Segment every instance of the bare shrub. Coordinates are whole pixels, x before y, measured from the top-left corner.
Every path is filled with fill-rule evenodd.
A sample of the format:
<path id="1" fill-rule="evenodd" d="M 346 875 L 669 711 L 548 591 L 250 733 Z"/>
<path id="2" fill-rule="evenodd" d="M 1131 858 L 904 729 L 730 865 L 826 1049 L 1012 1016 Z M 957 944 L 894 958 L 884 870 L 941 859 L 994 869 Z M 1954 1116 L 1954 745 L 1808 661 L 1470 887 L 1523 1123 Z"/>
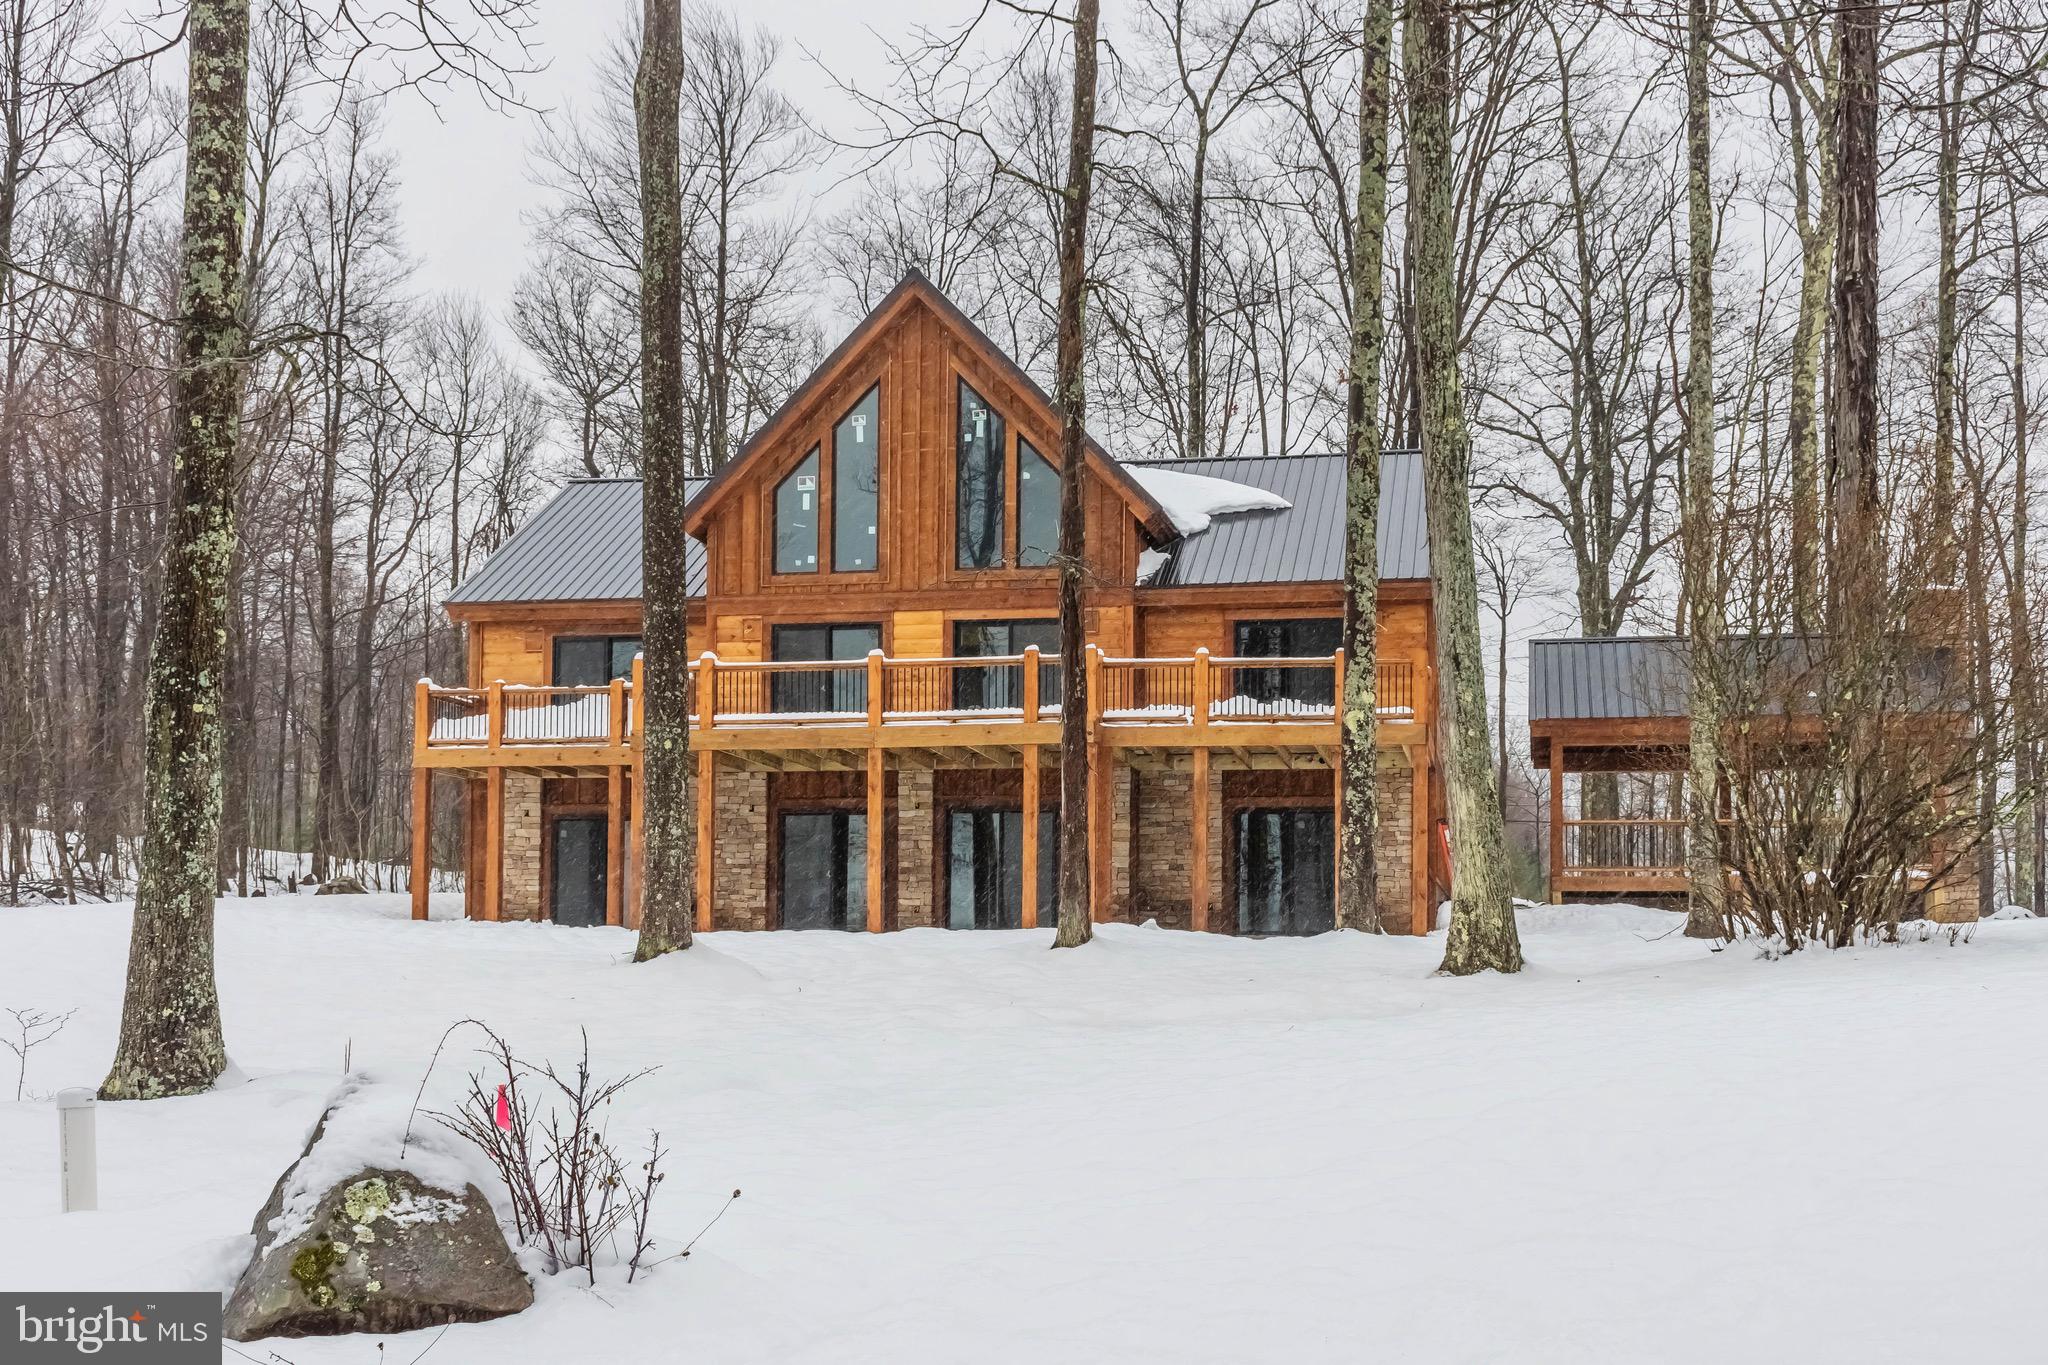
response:
<path id="1" fill-rule="evenodd" d="M 8 1008 L 6 1012 L 11 1021 L 14 1037 L 0 1036 L 0 1044 L 15 1054 L 17 1061 L 17 1084 L 14 1098 L 18 1102 L 24 1098 L 27 1059 L 33 1049 L 58 1035 L 77 1011 L 73 1010 L 58 1014 L 32 1009 Z"/>
<path id="2" fill-rule="evenodd" d="M 463 1021 L 483 1029 L 491 1043 L 483 1050 L 489 1064 L 469 1076 L 469 1091 L 455 1112 L 430 1115 L 478 1148 L 495 1169 L 510 1195 L 516 1241 L 543 1254 L 549 1274 L 580 1268 L 594 1285 L 598 1261 L 608 1257 L 625 1264 L 629 1283 L 636 1276 L 652 1246 L 648 1222 L 655 1194 L 666 1177 L 661 1167 L 666 1154 L 658 1132 L 650 1134 L 643 1158 L 635 1162 L 622 1155 L 605 1128 L 605 1110 L 620 1092 L 652 1072 L 652 1068 L 609 1079 L 598 1079 L 591 1069 L 587 1031 L 583 1035 L 583 1053 L 565 1074 L 550 1063 L 531 1063 L 516 1056 L 506 1040 L 477 1021 Z M 505 1100 L 504 1125 L 499 1122 L 500 1088 Z"/>

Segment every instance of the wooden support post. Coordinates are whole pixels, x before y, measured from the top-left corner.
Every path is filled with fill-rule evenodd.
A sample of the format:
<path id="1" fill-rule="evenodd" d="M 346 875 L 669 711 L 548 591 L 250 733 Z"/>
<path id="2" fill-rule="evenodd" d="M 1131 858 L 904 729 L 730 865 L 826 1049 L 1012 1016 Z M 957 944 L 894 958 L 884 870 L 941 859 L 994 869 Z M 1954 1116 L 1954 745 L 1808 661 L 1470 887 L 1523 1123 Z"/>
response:
<path id="1" fill-rule="evenodd" d="M 1564 803 L 1564 746 L 1558 738 L 1552 737 L 1549 755 L 1549 864 L 1548 879 L 1550 904 L 1562 904 L 1563 861 L 1565 854 Z"/>
<path id="2" fill-rule="evenodd" d="M 715 886 L 717 771 L 716 752 L 708 748 L 699 748 L 697 757 L 696 830 L 696 853 L 694 887 L 694 921 L 696 932 L 710 932 L 715 926 Z M 707 651 L 698 661 L 697 730 L 707 731 L 714 727 L 715 716 L 717 658 Z"/>
<path id="3" fill-rule="evenodd" d="M 606 917 L 606 924 L 619 927 L 624 921 L 623 890 L 624 848 L 624 767 L 616 764 L 607 767 Z M 620 684 L 614 682 L 615 706 Z M 619 722 L 614 719 L 615 731 Z"/>
<path id="4" fill-rule="evenodd" d="M 1021 809 L 1022 843 L 1022 892 L 1021 927 L 1028 929 L 1037 927 L 1039 907 L 1038 886 L 1040 870 L 1039 849 L 1040 819 L 1040 770 L 1038 745 L 1024 745 L 1022 751 L 1022 786 Z M 1036 689 L 1026 689 L 1028 695 Z"/>
<path id="5" fill-rule="evenodd" d="M 696 932 L 710 932 L 715 926 L 715 887 L 717 764 L 715 751 L 704 749 L 697 754 L 697 789 L 695 811 L 696 856 L 694 874 L 694 920 Z"/>
<path id="6" fill-rule="evenodd" d="M 1086 707 L 1085 730 L 1088 758 L 1086 799 L 1089 813 L 1088 838 L 1090 918 L 1094 922 L 1105 922 L 1109 916 L 1111 844 L 1110 813 L 1111 780 L 1109 751 L 1099 742 L 1100 719 L 1103 706 L 1101 649 L 1091 643 L 1086 646 L 1085 673 Z M 1071 722 L 1063 715 L 1063 725 Z"/>
<path id="7" fill-rule="evenodd" d="M 1197 932 L 1208 930 L 1211 893 L 1209 873 L 1210 839 L 1210 804 L 1209 799 L 1210 751 L 1206 745 L 1198 744 L 1192 752 L 1191 818 L 1193 826 L 1190 853 L 1190 927 Z M 1206 663 L 1205 656 L 1198 656 L 1199 663 Z"/>
<path id="8" fill-rule="evenodd" d="M 1434 927 L 1434 907 L 1431 901 L 1430 859 L 1434 823 L 1431 811 L 1431 777 L 1434 743 L 1418 751 L 1411 750 L 1411 843 L 1410 932 L 1420 935 L 1428 934 Z"/>
<path id="9" fill-rule="evenodd" d="M 498 921 L 502 917 L 505 768 L 493 765 L 486 774 L 485 843 L 483 915 L 487 921 Z"/>
<path id="10" fill-rule="evenodd" d="M 880 744 L 884 713 L 884 659 L 881 650 L 869 651 L 866 662 L 868 745 L 866 756 L 866 808 L 865 827 L 866 923 L 869 933 L 881 932 L 885 928 L 884 901 L 886 847 L 884 837 L 886 820 L 883 752 Z"/>
<path id="11" fill-rule="evenodd" d="M 866 753 L 866 927 L 870 933 L 880 933 L 884 928 L 884 875 L 886 855 L 884 837 L 885 819 L 884 756 L 880 746 L 871 746 Z"/>
<path id="12" fill-rule="evenodd" d="M 1343 858 L 1342 849 L 1345 804 L 1343 758 L 1343 712 L 1345 704 L 1346 652 L 1340 647 L 1334 652 L 1333 715 L 1337 733 L 1337 746 L 1331 751 L 1333 830 L 1333 865 L 1332 869 L 1333 927 L 1342 927 L 1343 886 L 1342 879 Z M 1377 735 L 1376 715 L 1373 719 L 1372 732 Z M 1375 904 L 1369 911 L 1377 918 L 1378 908 Z"/>
<path id="13" fill-rule="evenodd" d="M 412 836 L 410 882 L 412 919 L 424 921 L 429 918 L 429 898 L 431 875 L 430 843 L 431 823 L 431 768 L 415 767 L 413 774 L 412 805 Z"/>
<path id="14" fill-rule="evenodd" d="M 632 894 L 626 900 L 623 910 L 626 926 L 637 931 L 641 922 L 641 896 L 644 879 L 644 786 L 640 761 L 645 700 L 643 655 L 636 653 L 632 663 L 626 734 L 625 738 L 632 760 L 630 802 L 630 880 Z"/>
<path id="15" fill-rule="evenodd" d="M 624 680 L 615 678 L 610 682 L 607 702 L 608 744 L 614 751 L 623 746 L 626 729 L 626 685 Z"/>

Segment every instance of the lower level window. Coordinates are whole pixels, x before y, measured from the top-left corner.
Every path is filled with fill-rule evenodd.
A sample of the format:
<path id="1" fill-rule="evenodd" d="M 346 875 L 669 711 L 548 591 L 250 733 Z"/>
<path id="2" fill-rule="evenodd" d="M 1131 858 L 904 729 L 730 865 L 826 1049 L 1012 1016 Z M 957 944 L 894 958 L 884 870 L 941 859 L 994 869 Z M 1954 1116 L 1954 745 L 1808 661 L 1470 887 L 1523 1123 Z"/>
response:
<path id="1" fill-rule="evenodd" d="M 863 930 L 866 926 L 866 816 L 855 811 L 785 813 L 780 820 L 779 904 L 781 928 Z"/>
<path id="2" fill-rule="evenodd" d="M 1235 823 L 1237 932 L 1250 935 L 1294 935 L 1318 933 L 1334 929 L 1334 816 L 1328 809 L 1299 808 L 1239 810 Z"/>
<path id="3" fill-rule="evenodd" d="M 972 809 L 950 811 L 947 826 L 947 926 L 956 929 L 1012 929 L 1022 927 L 1023 885 L 1023 822 L 1020 810 Z M 1038 921 L 1042 926 L 1054 923 L 1058 880 L 1057 819 L 1042 811 L 1038 826 Z"/>

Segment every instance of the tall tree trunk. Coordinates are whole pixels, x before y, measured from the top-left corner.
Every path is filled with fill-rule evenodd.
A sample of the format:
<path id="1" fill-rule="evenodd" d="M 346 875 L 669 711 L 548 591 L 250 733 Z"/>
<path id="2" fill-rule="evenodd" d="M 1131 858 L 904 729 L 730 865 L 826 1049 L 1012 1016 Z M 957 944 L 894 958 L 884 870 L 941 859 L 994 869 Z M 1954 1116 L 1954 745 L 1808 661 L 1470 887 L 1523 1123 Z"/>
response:
<path id="1" fill-rule="evenodd" d="M 1965 82 L 1975 35 L 1978 0 L 1966 0 L 1963 9 L 1962 51 L 1952 53 L 1947 26 L 1949 7 L 1942 8 L 1944 30 L 1938 65 L 1943 77 L 1937 107 L 1938 139 L 1936 181 L 1937 219 L 1937 256 L 1934 395 L 1934 462 L 1932 499 L 1929 509 L 1932 577 L 1936 584 L 1953 585 L 1957 567 L 1956 414 L 1957 355 L 1960 344 L 1958 315 L 1960 208 L 1960 174 Z"/>
<path id="2" fill-rule="evenodd" d="M 1376 736 L 1377 605 L 1379 592 L 1377 533 L 1381 470 L 1381 372 L 1385 342 L 1384 259 L 1387 212 L 1390 58 L 1395 0 L 1368 0 L 1361 31 L 1360 152 L 1351 260 L 1351 316 L 1348 401 L 1344 647 L 1346 651 L 1341 737 L 1342 821 L 1339 852 L 1339 925 L 1381 933 L 1376 856 L 1378 763 Z M 1411 818 L 1423 822 L 1428 812 L 1415 811 Z"/>
<path id="3" fill-rule="evenodd" d="M 1686 467 L 1683 512 L 1683 558 L 1692 690 L 1686 794 L 1687 937 L 1717 938 L 1726 934 L 1726 889 L 1720 843 L 1719 794 L 1723 707 L 1719 654 L 1723 627 L 1714 502 L 1716 461 L 1713 380 L 1713 293 L 1714 251 L 1708 63 L 1710 43 L 1708 0 L 1688 0 L 1686 123 L 1688 202 L 1688 354 L 1685 381 Z"/>
<path id="4" fill-rule="evenodd" d="M 1087 575 L 1085 523 L 1085 318 L 1087 223 L 1092 188 L 1097 79 L 1097 36 L 1100 0 L 1077 0 L 1073 25 L 1073 75 L 1068 164 L 1059 229 L 1059 280 L 1055 396 L 1062 410 L 1059 536 L 1059 608 L 1061 704 L 1058 927 L 1054 946 L 1078 946 L 1092 938 L 1090 893 L 1087 696 L 1083 592 Z"/>
<path id="5" fill-rule="evenodd" d="M 1417 0 L 1404 26 L 1405 73 L 1409 84 L 1410 238 L 1415 264 L 1415 303 L 1425 491 L 1439 662 L 1438 749 L 1444 756 L 1452 861 L 1452 916 L 1441 971 L 1459 976 L 1485 970 L 1520 971 L 1522 956 L 1507 880 L 1503 832 L 1491 762 L 1470 500 L 1470 444 L 1461 391 L 1450 112 L 1455 81 L 1450 0 Z"/>
<path id="6" fill-rule="evenodd" d="M 1789 76 L 1783 83 L 1792 125 L 1795 213 L 1801 244 L 1801 280 L 1791 359 L 1787 427 L 1791 491 L 1791 563 L 1794 630 L 1817 631 L 1821 622 L 1821 507 L 1819 385 L 1833 279 L 1839 211 L 1836 134 L 1837 54 L 1831 51 L 1829 68 L 1821 74 L 1812 140 L 1813 160 L 1809 163 L 1800 88 Z"/>
<path id="7" fill-rule="evenodd" d="M 235 544 L 234 482 L 240 396 L 242 219 L 247 124 L 248 0 L 191 0 L 187 14 L 187 145 L 179 301 L 181 365 L 172 399 L 170 427 L 176 474 L 164 561 L 161 618 L 151 645 L 146 713 L 144 839 L 117 1056 L 99 1094 L 106 1099 L 146 1098 L 203 1091 L 219 1077 L 226 1063 L 214 970 L 213 924 L 220 828 L 220 784 L 229 579 Z"/>
<path id="8" fill-rule="evenodd" d="M 1837 11 L 1841 75 L 1837 122 L 1838 202 L 1835 295 L 1836 340 L 1830 449 L 1835 507 L 1829 602 L 1832 633 L 1839 638 L 1865 638 L 1846 617 L 1853 603 L 1874 599 L 1868 585 L 1881 581 L 1877 452 L 1879 336 L 1878 301 L 1878 150 L 1879 8 L 1853 0 L 1843 0 Z"/>
<path id="9" fill-rule="evenodd" d="M 2034 633 L 2029 607 L 2028 581 L 2030 521 L 2030 403 L 2026 379 L 2027 358 L 2025 244 L 2016 196 L 2009 202 L 2012 310 L 2011 398 L 2014 451 L 2011 570 L 2008 582 L 2008 625 L 2013 668 L 2012 726 L 2017 740 L 2016 779 L 2021 805 L 2015 821 L 2020 832 L 2017 863 L 2024 894 L 2017 898 L 2037 915 L 2048 913 L 2048 804 L 2042 800 L 2039 671 L 2033 656 Z"/>
<path id="10" fill-rule="evenodd" d="M 683 528 L 689 458 L 683 436 L 681 175 L 678 120 L 683 57 L 679 0 L 643 0 L 642 50 L 635 86 L 642 220 L 641 329 L 643 512 L 643 671 L 646 694 L 642 718 L 643 843 L 642 916 L 635 961 L 644 961 L 691 946 L 695 883 L 695 821 L 688 720 L 686 533 Z"/>
<path id="11" fill-rule="evenodd" d="M 1205 126 L 1197 130 L 1191 181 L 1188 264 L 1184 302 L 1184 359 L 1187 410 L 1182 455 L 1189 459 L 1201 459 L 1208 454 L 1206 343 L 1205 273 L 1206 185 L 1209 133 Z"/>

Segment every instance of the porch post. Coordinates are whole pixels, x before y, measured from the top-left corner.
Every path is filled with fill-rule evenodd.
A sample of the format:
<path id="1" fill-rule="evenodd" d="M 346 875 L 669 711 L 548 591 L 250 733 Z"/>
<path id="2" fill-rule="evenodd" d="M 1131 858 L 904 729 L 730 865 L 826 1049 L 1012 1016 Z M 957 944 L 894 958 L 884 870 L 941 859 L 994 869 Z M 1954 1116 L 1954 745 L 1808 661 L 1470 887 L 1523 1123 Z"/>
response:
<path id="1" fill-rule="evenodd" d="M 1549 756 L 1549 867 L 1548 871 L 1549 899 L 1552 904 L 1562 904 L 1561 888 L 1564 851 L 1564 746 L 1560 738 L 1552 737 Z"/>
<path id="2" fill-rule="evenodd" d="M 413 773 L 412 796 L 412 838 L 410 882 L 412 919 L 425 920 L 429 918 L 431 799 L 431 769 L 416 766 Z"/>
<path id="3" fill-rule="evenodd" d="M 1210 817 L 1209 798 L 1210 752 L 1206 744 L 1198 743 L 1192 752 L 1191 817 L 1193 825 L 1190 847 L 1190 928 L 1196 932 L 1208 931 L 1211 893 L 1209 874 Z"/>
<path id="4" fill-rule="evenodd" d="M 501 920 L 503 901 L 503 855 L 505 770 L 495 762 L 503 740 L 504 726 L 504 682 L 496 679 L 489 684 L 486 697 L 487 726 L 486 745 L 492 764 L 487 771 L 486 790 L 486 853 L 484 873 L 484 916 L 488 921 Z"/>
<path id="5" fill-rule="evenodd" d="M 1431 788 L 1430 778 L 1434 747 L 1434 740 L 1423 749 L 1419 761 L 1414 747 L 1407 750 L 1411 769 L 1411 848 L 1410 933 L 1425 935 L 1433 930 L 1435 907 L 1431 904 L 1430 857 L 1433 846 L 1434 826 L 1430 808 Z"/>
<path id="6" fill-rule="evenodd" d="M 1110 906 L 1112 831 L 1110 827 L 1111 780 L 1109 751 L 1098 740 L 1099 720 L 1102 707 L 1101 674 L 1101 649 L 1090 642 L 1086 653 L 1087 731 L 1088 770 L 1087 775 L 1089 883 L 1090 919 L 1098 923 L 1108 921 Z M 1072 722 L 1063 715 L 1062 726 Z"/>
<path id="7" fill-rule="evenodd" d="M 498 921 L 502 916 L 503 840 L 505 771 L 500 765 L 488 768 L 486 780 L 485 845 L 483 911 L 485 920 Z"/>
<path id="8" fill-rule="evenodd" d="M 697 843 L 694 888 L 696 932 L 709 932 L 715 924 L 715 876 L 717 776 L 716 752 L 708 747 L 700 747 L 697 754 L 696 835 Z M 711 730 L 715 717 L 716 657 L 708 652 L 698 661 L 698 730 Z"/>
<path id="9" fill-rule="evenodd" d="M 1021 901 L 1021 927 L 1028 929 L 1038 926 L 1039 835 L 1040 817 L 1040 771 L 1037 744 L 1026 744 L 1021 747 L 1022 769 L 1021 809 L 1023 882 Z M 1032 725 L 1037 722 L 1040 708 L 1039 683 L 1039 652 L 1035 644 L 1024 651 L 1024 671 L 1021 683 L 1023 724 Z"/>
<path id="10" fill-rule="evenodd" d="M 865 858 L 867 931 L 877 933 L 884 929 L 885 812 L 884 757 L 880 744 L 880 730 L 883 722 L 884 688 L 883 653 L 878 648 L 868 653 L 866 673 L 869 744 L 866 756 L 866 854 Z"/>
<path id="11" fill-rule="evenodd" d="M 632 665 L 627 731 L 624 738 L 632 761 L 630 776 L 631 845 L 630 852 L 633 893 L 622 908 L 626 926 L 637 931 L 641 922 L 641 897 L 644 874 L 643 797 L 641 731 L 644 718 L 644 658 L 636 652 Z"/>
<path id="12" fill-rule="evenodd" d="M 614 926 L 623 925 L 623 896 L 622 875 L 624 864 L 623 836 L 624 832 L 624 768 L 615 764 L 607 767 L 606 924 Z"/>

